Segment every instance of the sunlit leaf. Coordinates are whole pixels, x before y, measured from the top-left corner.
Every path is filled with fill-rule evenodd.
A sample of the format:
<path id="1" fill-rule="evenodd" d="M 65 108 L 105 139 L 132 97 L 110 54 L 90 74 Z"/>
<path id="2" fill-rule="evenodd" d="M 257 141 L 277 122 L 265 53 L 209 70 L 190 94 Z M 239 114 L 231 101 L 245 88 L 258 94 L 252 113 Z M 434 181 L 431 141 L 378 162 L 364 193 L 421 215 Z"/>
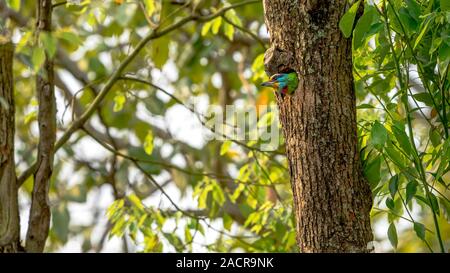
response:
<path id="1" fill-rule="evenodd" d="M 145 139 L 144 145 L 144 149 L 147 154 L 150 155 L 152 154 L 154 146 L 153 139 L 153 132 L 150 130 L 149 130 Z"/>
<path id="2" fill-rule="evenodd" d="M 37 72 L 45 62 L 45 52 L 44 48 L 40 47 L 37 47 L 33 49 L 32 58 L 32 62 L 34 71 Z"/>
<path id="3" fill-rule="evenodd" d="M 212 21 L 211 31 L 213 34 L 217 34 L 219 31 L 220 27 L 222 23 L 222 17 L 218 17 Z"/>
<path id="4" fill-rule="evenodd" d="M 359 48 L 363 43 L 366 37 L 366 34 L 370 32 L 369 31 L 371 27 L 373 19 L 374 18 L 376 14 L 376 10 L 372 7 L 370 6 L 366 6 L 365 9 L 364 13 L 359 20 L 358 20 L 354 30 L 353 44 L 355 49 Z"/>
<path id="5" fill-rule="evenodd" d="M 226 23 L 224 25 L 224 32 L 228 39 L 231 41 L 233 40 L 235 30 L 233 25 Z"/>
<path id="6" fill-rule="evenodd" d="M 21 0 L 6 0 L 6 4 L 12 9 L 16 11 L 19 11 L 21 6 Z"/>
<path id="7" fill-rule="evenodd" d="M 362 0 L 358 0 L 357 2 L 353 4 L 350 8 L 344 15 L 341 19 L 339 23 L 339 27 L 346 38 L 349 38 L 351 35 L 353 27 L 356 14 L 361 1 Z"/>
<path id="8" fill-rule="evenodd" d="M 126 96 L 124 94 L 120 93 L 114 97 L 114 105 L 113 110 L 114 112 L 118 112 L 122 110 L 124 105 L 126 101 Z"/>
<path id="9" fill-rule="evenodd" d="M 221 146 L 220 153 L 220 155 L 223 155 L 227 153 L 231 146 L 232 142 L 228 140 L 226 141 L 224 141 Z"/>

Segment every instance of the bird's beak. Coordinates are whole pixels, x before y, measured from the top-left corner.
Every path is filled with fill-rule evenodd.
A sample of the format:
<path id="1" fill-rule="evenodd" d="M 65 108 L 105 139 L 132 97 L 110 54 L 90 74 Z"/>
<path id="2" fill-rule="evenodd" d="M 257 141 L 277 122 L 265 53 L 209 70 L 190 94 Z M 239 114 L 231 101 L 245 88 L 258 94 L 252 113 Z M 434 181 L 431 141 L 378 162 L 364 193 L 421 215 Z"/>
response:
<path id="1" fill-rule="evenodd" d="M 269 87 L 273 87 L 274 86 L 274 82 L 270 81 L 266 81 L 268 82 L 264 82 L 260 85 L 262 86 Z"/>

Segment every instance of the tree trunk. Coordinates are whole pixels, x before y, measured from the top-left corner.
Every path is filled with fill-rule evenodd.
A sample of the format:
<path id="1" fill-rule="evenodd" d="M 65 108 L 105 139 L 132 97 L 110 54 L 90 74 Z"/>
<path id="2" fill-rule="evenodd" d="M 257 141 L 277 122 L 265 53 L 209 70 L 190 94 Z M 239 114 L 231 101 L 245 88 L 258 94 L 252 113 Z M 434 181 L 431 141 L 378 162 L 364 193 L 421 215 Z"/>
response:
<path id="1" fill-rule="evenodd" d="M 290 170 L 296 221 L 297 242 L 301 252 L 367 252 L 372 250 L 367 245 L 372 239 L 369 214 L 372 204 L 371 190 L 362 173 L 357 142 L 356 111 L 352 66 L 351 39 L 344 38 L 338 27 L 339 20 L 348 8 L 346 0 L 298 0 L 264 0 L 265 20 L 270 34 L 271 48 L 266 52 L 265 65 L 268 74 L 295 70 L 299 77 L 299 86 L 292 96 L 277 96 Z"/>
<path id="2" fill-rule="evenodd" d="M 20 245 L 20 224 L 19 219 L 18 196 L 16 181 L 14 154 L 15 110 L 13 84 L 13 72 L 12 68 L 14 49 L 12 43 L 8 42 L 4 43 L 0 42 L 0 253 L 15 252 L 20 252 L 22 249 Z"/>
<path id="3" fill-rule="evenodd" d="M 36 81 L 36 88 L 39 105 L 38 119 L 39 129 L 39 137 L 37 167 L 34 176 L 34 182 L 31 207 L 26 242 L 26 252 L 43 252 L 48 234 L 50 222 L 50 210 L 48 198 L 48 192 L 53 168 L 54 148 L 56 137 L 56 107 L 54 89 L 54 79 L 53 62 L 47 54 L 45 62 L 38 74 Z M 50 33 L 51 29 L 52 0 L 39 0 L 37 4 L 37 21 L 36 26 L 38 35 L 42 32 L 46 32 Z"/>

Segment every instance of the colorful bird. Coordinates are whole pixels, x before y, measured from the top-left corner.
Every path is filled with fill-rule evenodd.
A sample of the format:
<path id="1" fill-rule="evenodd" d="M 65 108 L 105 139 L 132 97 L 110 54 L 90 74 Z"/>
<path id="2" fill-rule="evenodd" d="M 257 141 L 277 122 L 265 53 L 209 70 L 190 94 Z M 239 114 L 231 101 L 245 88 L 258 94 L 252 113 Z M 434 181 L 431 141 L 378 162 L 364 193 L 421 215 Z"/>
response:
<path id="1" fill-rule="evenodd" d="M 296 73 L 294 72 L 290 72 L 292 73 L 285 73 L 275 74 L 270 77 L 269 81 L 262 83 L 262 86 L 271 87 L 277 91 L 279 93 L 285 95 L 294 93 L 297 88 L 298 84 L 298 78 Z"/>

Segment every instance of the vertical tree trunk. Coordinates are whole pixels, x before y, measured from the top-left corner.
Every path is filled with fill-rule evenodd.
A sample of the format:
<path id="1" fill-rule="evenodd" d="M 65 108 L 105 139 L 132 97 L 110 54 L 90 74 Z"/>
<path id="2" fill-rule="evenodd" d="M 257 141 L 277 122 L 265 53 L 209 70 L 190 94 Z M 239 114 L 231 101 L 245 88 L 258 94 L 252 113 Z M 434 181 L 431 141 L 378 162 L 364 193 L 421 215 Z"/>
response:
<path id="1" fill-rule="evenodd" d="M 338 23 L 346 9 L 347 0 L 264 0 L 265 20 L 270 34 L 271 48 L 266 52 L 265 61 L 266 71 L 271 74 L 295 69 L 299 77 L 299 85 L 293 96 L 277 97 L 290 168 L 291 182 L 293 191 L 296 222 L 297 242 L 301 252 L 369 252 L 367 245 L 372 239 L 369 214 L 372 204 L 371 191 L 362 174 L 357 141 L 355 98 L 352 71 L 351 39 L 345 39 L 339 30 Z"/>
<path id="2" fill-rule="evenodd" d="M 0 253 L 21 251 L 20 240 L 20 225 L 19 218 L 18 197 L 15 168 L 14 155 L 15 109 L 13 89 L 13 73 L 12 69 L 14 49 L 12 43 L 8 42 L 4 43 L 0 41 Z"/>
<path id="3" fill-rule="evenodd" d="M 56 137 L 56 107 L 54 91 L 54 80 L 53 61 L 46 54 L 46 60 L 37 77 L 36 82 L 36 88 L 39 105 L 38 119 L 39 129 L 39 138 L 37 166 L 34 176 L 34 182 L 32 198 L 32 203 L 30 211 L 29 224 L 26 241 L 26 252 L 43 252 L 48 234 L 50 222 L 50 210 L 48 198 L 48 191 L 53 168 L 54 148 Z M 52 0 L 39 0 L 37 4 L 37 33 L 46 32 L 50 33 L 51 29 Z"/>

